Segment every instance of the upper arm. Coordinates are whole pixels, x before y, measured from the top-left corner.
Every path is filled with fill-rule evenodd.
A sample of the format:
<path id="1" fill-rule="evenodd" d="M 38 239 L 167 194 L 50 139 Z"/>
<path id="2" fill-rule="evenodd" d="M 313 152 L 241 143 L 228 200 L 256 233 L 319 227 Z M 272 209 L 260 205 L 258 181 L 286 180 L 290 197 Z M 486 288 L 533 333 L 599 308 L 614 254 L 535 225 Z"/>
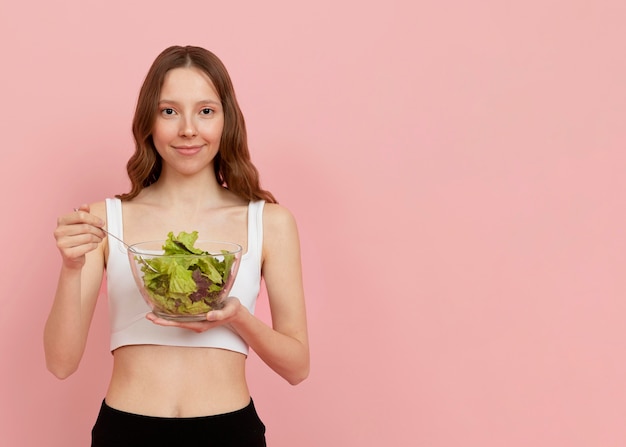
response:
<path id="1" fill-rule="evenodd" d="M 305 305 L 303 285 L 299 236 L 294 216 L 287 209 L 276 204 L 266 204 L 263 217 L 264 227 L 263 262 L 262 269 L 269 300 L 273 327 L 276 331 L 295 338 L 305 344 L 308 343 Z"/>

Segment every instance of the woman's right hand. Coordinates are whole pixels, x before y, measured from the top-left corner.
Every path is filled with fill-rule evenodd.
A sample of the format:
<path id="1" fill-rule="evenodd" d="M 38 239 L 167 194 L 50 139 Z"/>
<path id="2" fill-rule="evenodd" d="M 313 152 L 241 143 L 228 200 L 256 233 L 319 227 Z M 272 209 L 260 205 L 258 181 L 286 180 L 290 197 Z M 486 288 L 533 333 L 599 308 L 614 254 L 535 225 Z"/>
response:
<path id="1" fill-rule="evenodd" d="M 69 268 L 76 269 L 82 268 L 85 263 L 85 254 L 97 248 L 100 243 L 105 236 L 104 232 L 101 228 L 104 224 L 103 220 L 96 216 L 90 213 L 90 209 L 89 205 L 83 204 L 72 212 L 57 219 L 57 226 L 54 232 L 57 247 L 62 257 L 64 266 Z"/>

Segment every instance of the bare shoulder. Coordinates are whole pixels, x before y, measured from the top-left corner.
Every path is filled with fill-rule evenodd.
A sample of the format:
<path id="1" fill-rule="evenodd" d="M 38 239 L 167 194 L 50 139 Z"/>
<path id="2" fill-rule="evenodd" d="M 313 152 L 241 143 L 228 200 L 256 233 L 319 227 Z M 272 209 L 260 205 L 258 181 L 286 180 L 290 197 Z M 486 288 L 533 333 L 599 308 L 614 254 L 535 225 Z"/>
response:
<path id="1" fill-rule="evenodd" d="M 277 292 L 271 285 L 281 284 L 283 290 L 286 278 L 298 278 L 300 274 L 300 241 L 295 217 L 290 210 L 281 205 L 267 203 L 264 209 L 263 218 L 263 271 L 267 286 L 272 289 L 275 297 Z"/>
<path id="2" fill-rule="evenodd" d="M 299 249 L 299 236 L 296 221 L 292 213 L 282 205 L 269 203 L 265 205 L 263 216 L 263 229 L 264 239 L 263 250 L 266 258 L 271 257 L 273 253 L 280 254 L 282 258 L 287 253 L 295 250 L 296 253 Z"/>
<path id="3" fill-rule="evenodd" d="M 278 233 L 285 231 L 295 231 L 297 226 L 296 221 L 290 210 L 281 205 L 273 203 L 267 203 L 264 207 L 263 217 L 264 223 L 264 228 L 266 233 L 270 232 L 271 233 L 277 232 Z"/>

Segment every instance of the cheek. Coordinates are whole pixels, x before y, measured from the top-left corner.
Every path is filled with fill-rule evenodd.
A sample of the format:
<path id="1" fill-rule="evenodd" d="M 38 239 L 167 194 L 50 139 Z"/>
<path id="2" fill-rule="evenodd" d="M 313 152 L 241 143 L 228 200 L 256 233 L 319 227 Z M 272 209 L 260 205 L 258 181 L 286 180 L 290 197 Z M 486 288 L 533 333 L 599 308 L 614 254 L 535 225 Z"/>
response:
<path id="1" fill-rule="evenodd" d="M 223 125 L 215 123 L 211 123 L 204 126 L 200 129 L 200 133 L 205 140 L 210 140 L 214 142 L 220 142 L 223 130 Z"/>
<path id="2" fill-rule="evenodd" d="M 156 132 L 156 131 L 152 133 L 152 140 L 154 145 L 157 150 L 159 150 L 162 148 L 163 144 L 163 140 L 158 132 Z"/>
<path id="3" fill-rule="evenodd" d="M 161 124 L 156 126 L 155 126 L 152 132 L 152 137 L 155 145 L 163 144 L 171 139 L 173 134 L 177 133 L 171 129 L 171 126 Z"/>
<path id="4" fill-rule="evenodd" d="M 215 138 L 219 141 L 220 140 L 224 130 L 224 126 L 223 121 L 221 122 L 215 126 L 214 131 Z"/>

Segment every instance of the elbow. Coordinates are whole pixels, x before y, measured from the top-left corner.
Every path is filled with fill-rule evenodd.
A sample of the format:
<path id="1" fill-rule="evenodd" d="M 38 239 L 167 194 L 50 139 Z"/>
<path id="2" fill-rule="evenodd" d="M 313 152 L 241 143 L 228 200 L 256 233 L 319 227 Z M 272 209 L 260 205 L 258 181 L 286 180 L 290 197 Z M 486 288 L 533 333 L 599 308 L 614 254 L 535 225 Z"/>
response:
<path id="1" fill-rule="evenodd" d="M 82 355 L 82 351 L 77 352 L 77 350 L 71 349 L 64 349 L 51 343 L 44 343 L 45 364 L 48 371 L 58 379 L 63 380 L 67 378 L 77 371 Z"/>
<path id="2" fill-rule="evenodd" d="M 294 373 L 285 378 L 290 385 L 295 386 L 301 383 L 308 378 L 310 371 L 310 366 L 307 364 L 306 366 L 300 369 Z"/>
<path id="3" fill-rule="evenodd" d="M 290 385 L 295 386 L 301 383 L 308 377 L 307 375 L 303 375 L 303 376 L 294 377 L 292 378 L 288 378 L 287 380 Z"/>
<path id="4" fill-rule="evenodd" d="M 62 380 L 66 379 L 72 375 L 76 370 L 77 369 L 58 368 L 54 368 L 48 367 L 48 369 L 57 379 Z"/>
<path id="5" fill-rule="evenodd" d="M 49 360 L 46 362 L 46 366 L 49 372 L 58 379 L 61 380 L 67 379 L 69 377 L 77 370 L 77 365 L 73 365 L 63 364 L 57 363 Z"/>
<path id="6" fill-rule="evenodd" d="M 50 369 L 49 367 L 49 370 L 56 378 L 60 380 L 64 380 L 66 379 L 73 374 L 74 371 L 56 370 Z"/>

